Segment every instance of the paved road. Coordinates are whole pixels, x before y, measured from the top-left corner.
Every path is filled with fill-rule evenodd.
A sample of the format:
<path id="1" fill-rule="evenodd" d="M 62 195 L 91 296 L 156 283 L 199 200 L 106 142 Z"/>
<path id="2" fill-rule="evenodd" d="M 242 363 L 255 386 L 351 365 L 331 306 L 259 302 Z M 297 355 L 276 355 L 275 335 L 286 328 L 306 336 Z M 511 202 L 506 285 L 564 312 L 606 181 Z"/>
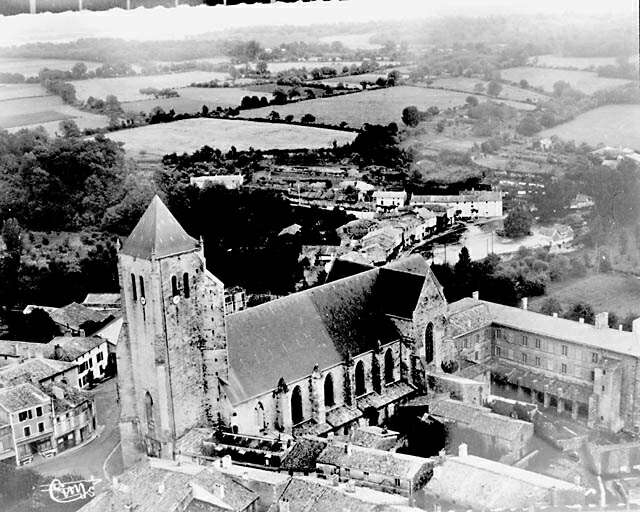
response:
<path id="1" fill-rule="evenodd" d="M 81 475 L 87 478 L 92 476 L 102 480 L 97 489 L 102 490 L 106 484 L 102 466 L 110 455 L 109 470 L 119 472 L 122 466 L 119 444 L 120 439 L 118 427 L 119 407 L 116 401 L 116 382 L 114 378 L 102 383 L 91 392 L 95 395 L 98 425 L 104 425 L 104 430 L 101 435 L 81 448 L 56 456 L 31 466 L 34 469 L 42 473 L 54 476 L 72 473 Z"/>

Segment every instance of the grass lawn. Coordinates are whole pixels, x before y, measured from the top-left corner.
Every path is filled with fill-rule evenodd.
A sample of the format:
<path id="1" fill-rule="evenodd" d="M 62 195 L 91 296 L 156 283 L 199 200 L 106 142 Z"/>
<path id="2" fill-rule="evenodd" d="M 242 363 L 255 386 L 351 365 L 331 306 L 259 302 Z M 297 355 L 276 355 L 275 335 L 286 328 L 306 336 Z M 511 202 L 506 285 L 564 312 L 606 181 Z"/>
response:
<path id="1" fill-rule="evenodd" d="M 292 114 L 297 121 L 308 112 L 315 116 L 318 121 L 331 124 L 339 124 L 343 121 L 347 122 L 350 127 L 359 128 L 365 123 L 378 124 L 387 124 L 391 122 L 401 123 L 402 109 L 413 104 L 423 111 L 432 106 L 444 109 L 464 104 L 469 94 L 407 86 L 399 86 L 383 89 L 369 90 L 358 93 L 304 101 L 281 106 L 273 106 L 247 111 L 243 115 L 259 118 L 265 118 L 272 110 L 276 110 L 282 118 Z"/>
<path id="2" fill-rule="evenodd" d="M 527 81 L 531 86 L 540 87 L 549 92 L 553 92 L 553 84 L 559 81 L 563 81 L 567 82 L 574 88 L 586 94 L 591 94 L 598 90 L 618 86 L 629 82 L 628 80 L 600 77 L 596 73 L 585 71 L 527 67 L 515 67 L 501 70 L 501 74 L 502 78 L 513 82 L 518 82 L 523 79 Z"/>
<path id="3" fill-rule="evenodd" d="M 251 147 L 257 149 L 286 149 L 330 147 L 334 140 L 340 145 L 350 142 L 355 138 L 356 133 L 302 126 L 247 121 L 204 118 L 206 119 L 192 119 L 163 124 L 152 125 L 109 133 L 108 138 L 125 143 L 124 147 L 130 156 L 146 158 L 160 158 L 164 155 L 175 152 L 179 154 L 185 152 L 190 153 L 206 145 L 226 151 L 234 146 L 239 150 L 245 150 Z"/>
<path id="4" fill-rule="evenodd" d="M 548 297 L 553 297 L 559 300 L 565 307 L 573 303 L 580 301 L 590 304 L 596 313 L 603 311 L 614 312 L 620 316 L 625 316 L 630 313 L 640 313 L 640 279 L 628 275 L 611 273 L 603 273 L 590 275 L 583 278 L 554 283 L 548 286 L 546 296 L 533 299 L 529 301 L 531 309 L 538 310 L 544 300 Z"/>
<path id="5" fill-rule="evenodd" d="M 604 144 L 614 146 L 625 146 L 640 150 L 640 105 L 607 105 L 587 112 L 566 123 L 557 126 L 544 131 L 539 134 L 542 138 L 556 135 L 565 140 L 574 140 L 578 143 L 583 142 L 593 145 Z"/>

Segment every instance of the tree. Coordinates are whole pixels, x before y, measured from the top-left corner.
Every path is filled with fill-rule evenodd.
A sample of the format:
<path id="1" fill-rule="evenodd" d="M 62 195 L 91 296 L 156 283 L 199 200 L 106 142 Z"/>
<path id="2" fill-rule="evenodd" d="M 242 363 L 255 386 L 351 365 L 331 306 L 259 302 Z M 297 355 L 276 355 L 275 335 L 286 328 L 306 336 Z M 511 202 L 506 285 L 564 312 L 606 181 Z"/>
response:
<path id="1" fill-rule="evenodd" d="M 516 131 L 520 134 L 528 137 L 533 135 L 541 130 L 542 128 L 535 116 L 532 114 L 527 114 L 517 126 Z"/>
<path id="2" fill-rule="evenodd" d="M 88 70 L 86 64 L 83 62 L 78 62 L 72 67 L 71 72 L 73 78 L 76 79 L 80 79 L 85 77 Z"/>
<path id="3" fill-rule="evenodd" d="M 420 113 L 416 106 L 408 106 L 403 109 L 402 114 L 402 120 L 405 125 L 409 126 L 414 127 L 418 125 L 420 121 Z"/>
<path id="4" fill-rule="evenodd" d="M 474 92 L 479 93 L 483 93 L 485 90 L 485 85 L 481 82 L 477 83 L 476 83 L 474 87 Z"/>
<path id="5" fill-rule="evenodd" d="M 259 60 L 256 64 L 256 73 L 259 75 L 266 75 L 268 72 L 268 66 L 266 62 L 262 60 Z"/>
<path id="6" fill-rule="evenodd" d="M 18 222 L 15 218 L 9 218 L 3 222 L 1 233 L 5 248 L 5 255 L 0 260 L 0 282 L 2 282 L 2 287 L 0 287 L 0 304 L 9 307 L 13 306 L 17 302 L 18 288 L 18 276 L 21 260 L 21 255 L 23 247 L 21 228 Z"/>
<path id="7" fill-rule="evenodd" d="M 498 82 L 494 80 L 491 80 L 487 85 L 487 93 L 491 96 L 498 97 L 502 90 L 502 85 Z"/>
<path id="8" fill-rule="evenodd" d="M 307 124 L 314 123 L 316 119 L 312 114 L 311 114 L 308 113 L 303 116 L 302 115 L 301 121 L 302 123 Z"/>
<path id="9" fill-rule="evenodd" d="M 555 313 L 562 315 L 563 308 L 560 302 L 556 298 L 552 297 L 549 297 L 542 302 L 540 309 L 540 313 L 551 316 Z"/>
<path id="10" fill-rule="evenodd" d="M 268 114 L 267 118 L 272 121 L 275 121 L 280 120 L 280 114 L 276 111 L 272 111 Z"/>
<path id="11" fill-rule="evenodd" d="M 205 117 L 209 114 L 209 109 L 207 105 L 203 105 L 201 111 L 202 116 Z"/>
<path id="12" fill-rule="evenodd" d="M 518 238 L 529 235 L 530 233 L 533 220 L 530 211 L 523 205 L 521 204 L 514 207 L 507 216 L 504 222 L 504 231 L 506 236 L 510 238 Z"/>
<path id="13" fill-rule="evenodd" d="M 68 138 L 77 138 L 83 136 L 76 122 L 72 119 L 67 119 L 59 122 L 59 128 L 63 137 Z"/>
<path id="14" fill-rule="evenodd" d="M 565 314 L 564 318 L 576 321 L 583 317 L 585 323 L 593 324 L 595 319 L 595 314 L 592 306 L 586 303 L 582 302 L 577 302 L 572 304 Z"/>
<path id="15" fill-rule="evenodd" d="M 519 82 L 520 87 L 525 89 L 529 88 L 529 84 L 527 80 L 523 79 Z"/>
<path id="16" fill-rule="evenodd" d="M 478 106 L 479 102 L 476 96 L 467 96 L 466 100 L 467 105 L 474 107 Z"/>

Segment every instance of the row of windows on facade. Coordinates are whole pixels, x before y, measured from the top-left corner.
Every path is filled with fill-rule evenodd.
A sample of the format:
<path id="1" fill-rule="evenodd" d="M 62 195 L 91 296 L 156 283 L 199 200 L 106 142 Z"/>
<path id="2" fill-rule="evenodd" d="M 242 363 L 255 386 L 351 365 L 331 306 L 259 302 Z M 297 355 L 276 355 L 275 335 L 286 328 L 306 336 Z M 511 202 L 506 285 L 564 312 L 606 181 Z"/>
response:
<path id="1" fill-rule="evenodd" d="M 295 386 L 292 392 L 291 399 L 291 415 L 293 424 L 301 423 L 305 419 L 304 416 L 302 393 L 300 386 Z M 359 361 L 356 365 L 355 370 L 355 396 L 362 396 L 368 392 L 365 373 L 365 369 L 363 361 Z M 394 368 L 395 364 L 393 356 L 392 350 L 388 349 L 385 354 L 384 369 L 384 381 L 387 385 L 395 381 Z M 332 373 L 328 373 L 325 378 L 324 383 L 324 403 L 327 408 L 335 405 L 334 385 Z M 260 402 L 256 408 L 258 416 L 258 425 L 264 425 L 263 407 Z"/>
<path id="2" fill-rule="evenodd" d="M 86 361 L 82 362 L 78 367 L 78 372 L 80 372 L 81 373 L 90 368 L 93 368 L 93 360 L 90 356 Z M 100 363 L 104 358 L 103 353 L 99 351 L 96 355 L 95 360 L 96 358 L 96 364 Z"/>
<path id="3" fill-rule="evenodd" d="M 31 435 L 31 427 L 26 425 L 23 429 L 24 437 L 30 437 Z M 40 433 L 44 432 L 45 428 L 45 426 L 43 422 L 39 422 L 38 425 L 38 432 Z"/>
<path id="4" fill-rule="evenodd" d="M 136 277 L 133 273 L 130 275 L 133 298 L 134 302 L 138 300 L 138 295 L 141 298 L 145 298 L 145 284 L 143 276 L 139 276 L 138 281 L 136 281 Z M 183 294 L 185 298 L 190 298 L 190 287 L 189 274 L 185 272 L 182 277 Z M 180 296 L 180 291 L 177 276 L 173 275 L 171 278 L 172 297 Z"/>
<path id="5" fill-rule="evenodd" d="M 497 329 L 496 333 L 496 337 L 500 339 L 501 338 L 508 342 L 510 341 L 507 335 L 502 333 L 502 329 Z M 569 355 L 569 350 L 568 345 L 562 343 L 561 348 L 561 355 L 568 357 Z M 529 346 L 529 339 L 527 335 L 522 335 L 520 339 L 520 344 L 523 346 Z M 591 352 L 591 360 L 593 363 L 597 363 L 599 359 L 599 354 L 595 352 Z M 534 343 L 536 349 L 541 349 L 542 344 L 540 338 L 535 338 Z"/>
<path id="6" fill-rule="evenodd" d="M 358 473 L 352 474 L 350 468 L 343 468 L 339 470 L 336 467 L 333 471 L 334 474 L 337 474 L 338 471 L 341 471 L 344 477 L 351 478 L 355 478 Z M 401 478 L 394 478 L 394 487 L 401 487 Z M 367 471 L 362 471 L 362 475 L 367 478 L 371 473 Z M 318 469 L 316 472 L 324 478 L 322 471 L 322 469 Z"/>
<path id="7" fill-rule="evenodd" d="M 521 355 L 521 362 L 524 364 L 528 364 L 529 360 L 529 354 L 522 352 Z M 565 363 L 561 363 L 560 367 L 560 371 L 563 375 L 568 373 L 568 365 Z M 542 366 L 541 356 L 535 356 L 534 363 L 535 361 L 535 366 L 540 367 Z M 502 352 L 501 347 L 495 347 L 495 354 L 498 358 L 502 356 Z M 589 370 L 589 377 L 591 381 L 595 381 L 595 373 L 593 370 Z M 597 358 L 595 358 L 591 361 L 597 362 Z M 577 375 L 575 376 L 579 377 L 582 375 Z M 598 354 L 593 354 L 596 356 Z"/>
<path id="8" fill-rule="evenodd" d="M 33 418 L 33 411 L 34 410 L 31 409 L 20 412 L 18 415 L 18 418 L 19 422 L 22 422 Z M 43 407 L 39 406 L 35 408 L 35 413 L 36 417 L 41 417 L 43 414 Z"/>

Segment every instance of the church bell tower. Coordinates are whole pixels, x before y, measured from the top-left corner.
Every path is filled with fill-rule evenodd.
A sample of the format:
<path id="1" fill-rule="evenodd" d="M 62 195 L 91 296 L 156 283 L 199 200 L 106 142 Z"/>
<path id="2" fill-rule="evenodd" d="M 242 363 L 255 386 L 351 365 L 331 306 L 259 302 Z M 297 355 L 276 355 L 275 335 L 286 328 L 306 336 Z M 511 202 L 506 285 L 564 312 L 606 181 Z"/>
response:
<path id="1" fill-rule="evenodd" d="M 134 464 L 143 454 L 165 458 L 174 458 L 177 440 L 193 427 L 219 424 L 225 394 L 220 390 L 228 380 L 228 360 L 224 319 L 224 286 L 206 268 L 203 245 L 187 234 L 160 199 L 156 195 L 131 234 L 124 243 L 118 255 L 118 264 L 124 322 L 117 349 L 118 371 L 118 385 L 121 409 L 120 427 L 124 467 Z"/>

